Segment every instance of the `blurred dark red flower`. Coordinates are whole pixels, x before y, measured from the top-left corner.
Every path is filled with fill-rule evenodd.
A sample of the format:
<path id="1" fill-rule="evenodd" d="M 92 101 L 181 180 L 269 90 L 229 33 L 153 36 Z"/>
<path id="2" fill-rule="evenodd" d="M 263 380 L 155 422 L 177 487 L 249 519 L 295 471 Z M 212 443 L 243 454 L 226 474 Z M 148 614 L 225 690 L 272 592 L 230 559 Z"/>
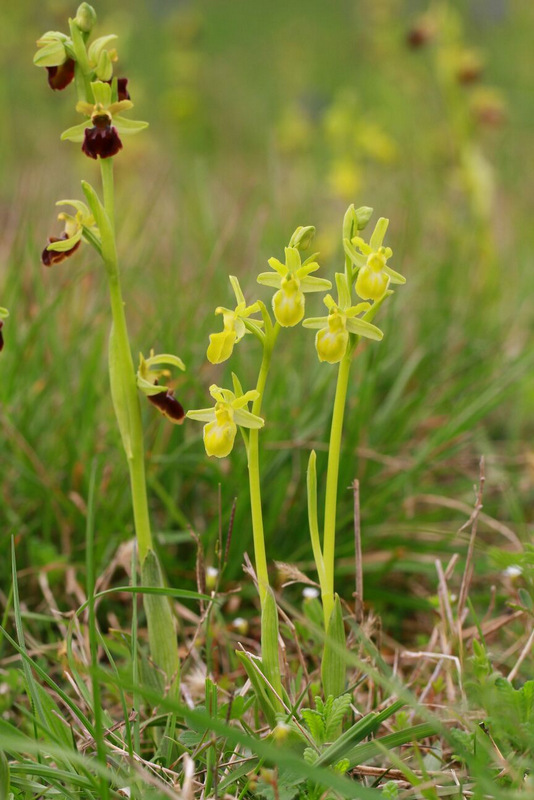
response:
<path id="1" fill-rule="evenodd" d="M 59 251 L 49 250 L 45 248 L 42 253 L 41 259 L 43 264 L 48 267 L 61 262 L 72 255 L 77 250 L 80 245 L 80 239 L 78 239 L 70 249 Z M 69 237 L 65 232 L 59 237 L 49 237 L 48 243 L 51 244 L 60 241 L 64 241 L 69 239 Z"/>
<path id="2" fill-rule="evenodd" d="M 4 321 L 0 320 L 0 350 L 1 352 L 4 346 L 4 341 L 2 331 L 3 326 L 3 322 Z"/>
<path id="3" fill-rule="evenodd" d="M 63 90 L 71 83 L 74 78 L 75 70 L 75 61 L 68 57 L 63 64 L 55 66 L 46 67 L 48 74 L 48 83 L 53 90 Z"/>
<path id="4" fill-rule="evenodd" d="M 159 393 L 151 395 L 147 395 L 149 401 L 163 414 L 173 422 L 176 423 L 181 424 L 185 417 L 185 413 L 183 407 L 175 398 L 172 390 L 165 390 Z"/>

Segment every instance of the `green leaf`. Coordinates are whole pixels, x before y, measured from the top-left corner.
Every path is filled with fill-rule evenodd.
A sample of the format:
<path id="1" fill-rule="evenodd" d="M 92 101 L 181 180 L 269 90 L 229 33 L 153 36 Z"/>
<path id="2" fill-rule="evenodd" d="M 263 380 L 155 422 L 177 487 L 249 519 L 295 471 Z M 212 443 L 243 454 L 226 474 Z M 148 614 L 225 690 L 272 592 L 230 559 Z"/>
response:
<path id="1" fill-rule="evenodd" d="M 272 696 L 269 692 L 265 682 L 261 668 L 261 660 L 255 657 L 252 664 L 252 656 L 245 652 L 237 650 L 236 655 L 244 669 L 250 681 L 253 688 L 260 707 L 271 728 L 275 727 L 277 710 L 273 704 L 272 700 Z"/>
<path id="2" fill-rule="evenodd" d="M 279 697 L 282 697 L 282 687 L 280 675 L 278 611 L 272 590 L 268 589 L 266 593 L 262 611 L 261 626 L 261 647 L 263 671 L 267 679 Z M 281 711 L 280 702 L 273 698 L 273 706 Z"/>
<path id="3" fill-rule="evenodd" d="M 351 695 L 345 694 L 339 697 L 333 698 L 332 706 L 325 721 L 326 729 L 326 740 L 330 741 L 337 737 L 339 729 L 352 701 Z"/>
<path id="4" fill-rule="evenodd" d="M 0 800 L 8 800 L 10 787 L 10 777 L 9 764 L 5 755 L 4 752 L 0 751 Z"/>
<path id="5" fill-rule="evenodd" d="M 346 665 L 344 655 L 346 644 L 345 633 L 341 605 L 338 594 L 336 594 L 332 613 L 330 619 L 324 646 L 323 657 L 321 671 L 323 691 L 325 696 L 333 695 L 335 697 L 342 695 L 345 689 L 346 673 Z"/>
<path id="6" fill-rule="evenodd" d="M 150 652 L 154 662 L 165 673 L 171 696 L 178 696 L 179 692 L 180 670 L 176 630 L 169 600 L 167 596 L 146 594 L 144 598 L 144 606 L 148 624 Z M 143 583 L 149 586 L 164 588 L 164 584 L 160 566 L 156 555 L 153 550 L 149 550 L 145 559 L 141 566 L 141 576 Z"/>

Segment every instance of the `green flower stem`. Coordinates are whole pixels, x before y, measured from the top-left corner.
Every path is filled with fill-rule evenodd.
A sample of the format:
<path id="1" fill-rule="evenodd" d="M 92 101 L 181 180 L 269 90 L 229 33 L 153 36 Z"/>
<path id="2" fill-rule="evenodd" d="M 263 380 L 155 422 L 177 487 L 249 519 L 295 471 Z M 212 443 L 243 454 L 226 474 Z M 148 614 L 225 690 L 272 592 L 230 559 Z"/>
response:
<path id="1" fill-rule="evenodd" d="M 259 588 L 260 603 L 263 611 L 269 587 L 269 581 L 265 545 L 261 497 L 259 458 L 259 429 L 251 429 L 249 433 L 247 453 L 248 457 L 248 465 L 255 562 Z M 277 322 L 268 336 L 264 339 L 263 356 L 256 387 L 259 394 L 252 407 L 252 413 L 260 417 L 263 396 L 271 362 L 272 353 L 280 328 Z"/>
<path id="2" fill-rule="evenodd" d="M 329 444 L 325 504 L 323 553 L 324 565 L 324 583 L 321 587 L 325 628 L 327 632 L 334 605 L 334 568 L 338 481 L 342 434 L 349 375 L 352 358 L 353 347 L 349 345 L 345 354 L 339 365 Z"/>
<path id="3" fill-rule="evenodd" d="M 116 376 L 126 408 L 127 431 L 121 430 L 129 467 L 134 519 L 140 561 L 141 565 L 153 546 L 150 525 L 146 487 L 143 437 L 140 408 L 122 295 L 119 270 L 114 241 L 111 246 L 103 247 L 108 277 L 113 324 L 113 333 Z M 105 209 L 113 230 L 114 224 L 114 200 L 113 165 L 112 158 L 100 159 Z"/>

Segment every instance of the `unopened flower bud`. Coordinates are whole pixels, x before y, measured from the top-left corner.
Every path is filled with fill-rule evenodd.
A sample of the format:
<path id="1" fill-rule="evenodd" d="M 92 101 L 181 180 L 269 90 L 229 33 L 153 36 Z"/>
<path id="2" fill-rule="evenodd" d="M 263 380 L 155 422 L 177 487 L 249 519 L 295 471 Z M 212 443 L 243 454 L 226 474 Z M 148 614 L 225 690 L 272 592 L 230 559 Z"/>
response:
<path id="1" fill-rule="evenodd" d="M 216 567 L 208 566 L 206 569 L 205 578 L 206 588 L 209 590 L 213 590 L 216 588 L 219 571 Z"/>
<path id="2" fill-rule="evenodd" d="M 359 230 L 363 230 L 367 225 L 373 213 L 373 208 L 364 206 L 354 209 L 354 215 L 358 231 Z"/>
<path id="3" fill-rule="evenodd" d="M 97 21 L 97 16 L 93 7 L 86 2 L 83 2 L 78 8 L 75 19 L 74 21 L 79 29 L 84 33 L 90 33 Z"/>
<path id="4" fill-rule="evenodd" d="M 316 230 L 314 226 L 299 226 L 294 232 L 289 243 L 289 247 L 294 247 L 301 251 L 308 249 L 315 235 Z"/>

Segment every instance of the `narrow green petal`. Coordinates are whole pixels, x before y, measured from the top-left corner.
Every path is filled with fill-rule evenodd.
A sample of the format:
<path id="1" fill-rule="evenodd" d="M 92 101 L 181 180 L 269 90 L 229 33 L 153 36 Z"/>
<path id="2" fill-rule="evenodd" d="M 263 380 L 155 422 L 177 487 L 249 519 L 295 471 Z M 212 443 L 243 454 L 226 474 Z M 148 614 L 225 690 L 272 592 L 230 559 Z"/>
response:
<path id="1" fill-rule="evenodd" d="M 356 318 L 348 318 L 346 321 L 346 327 L 349 332 L 378 341 L 382 340 L 383 336 L 383 332 L 376 326 L 362 319 Z"/>
<path id="2" fill-rule="evenodd" d="M 274 270 L 283 277 L 287 274 L 288 270 L 287 266 L 274 257 L 268 258 L 268 263 L 271 267 Z"/>
<path id="3" fill-rule="evenodd" d="M 235 409 L 234 418 L 235 423 L 240 426 L 252 429 L 261 429 L 264 425 L 264 420 L 260 417 L 255 415 L 244 409 Z"/>
<path id="4" fill-rule="evenodd" d="M 191 410 L 186 413 L 186 417 L 194 420 L 203 422 L 207 422 L 211 421 L 215 419 L 215 413 L 214 408 L 207 408 L 203 409 Z"/>
<path id="5" fill-rule="evenodd" d="M 351 243 L 360 249 L 363 254 L 368 255 L 373 251 L 369 244 L 367 244 L 363 238 L 358 236 L 352 237 Z"/>
<path id="6" fill-rule="evenodd" d="M 259 397 L 259 392 L 256 390 L 250 390 L 234 399 L 231 406 L 235 409 L 239 409 L 244 407 L 250 402 L 252 402 Z"/>
<path id="7" fill-rule="evenodd" d="M 148 122 L 130 120 L 120 116 L 113 116 L 113 123 L 114 126 L 120 134 L 133 134 L 142 131 L 148 127 Z"/>
<path id="8" fill-rule="evenodd" d="M 88 123 L 85 122 L 78 125 L 69 128 L 62 133 L 60 138 L 63 141 L 67 140 L 75 142 L 82 142 L 84 138 L 85 131 L 88 127 Z"/>
<path id="9" fill-rule="evenodd" d="M 147 364 L 148 364 L 149 368 L 154 365 L 163 364 L 176 367 L 181 370 L 185 370 L 185 366 L 182 360 L 177 356 L 173 354 L 157 354 L 159 355 L 152 356 L 145 360 Z"/>
<path id="10" fill-rule="evenodd" d="M 302 265 L 297 271 L 296 275 L 299 279 L 304 277 L 308 275 L 313 272 L 317 271 L 320 267 L 318 262 L 313 261 Z"/>
<path id="11" fill-rule="evenodd" d="M 281 286 L 281 276 L 275 272 L 263 272 L 258 275 L 257 280 L 259 284 L 279 289 Z"/>
<path id="12" fill-rule="evenodd" d="M 129 100 L 124 99 L 111 104 L 108 108 L 109 113 L 114 117 L 121 112 L 129 110 L 133 107 L 133 103 Z"/>
<path id="13" fill-rule="evenodd" d="M 356 251 L 353 245 L 348 239 L 344 239 L 343 242 L 344 251 L 354 265 L 358 267 L 363 267 L 366 263 L 366 258 L 362 255 Z"/>
<path id="14" fill-rule="evenodd" d="M 367 311 L 371 308 L 371 304 L 367 302 L 362 302 L 345 310 L 344 312 L 346 317 L 350 318 L 354 317 L 363 312 Z"/>

